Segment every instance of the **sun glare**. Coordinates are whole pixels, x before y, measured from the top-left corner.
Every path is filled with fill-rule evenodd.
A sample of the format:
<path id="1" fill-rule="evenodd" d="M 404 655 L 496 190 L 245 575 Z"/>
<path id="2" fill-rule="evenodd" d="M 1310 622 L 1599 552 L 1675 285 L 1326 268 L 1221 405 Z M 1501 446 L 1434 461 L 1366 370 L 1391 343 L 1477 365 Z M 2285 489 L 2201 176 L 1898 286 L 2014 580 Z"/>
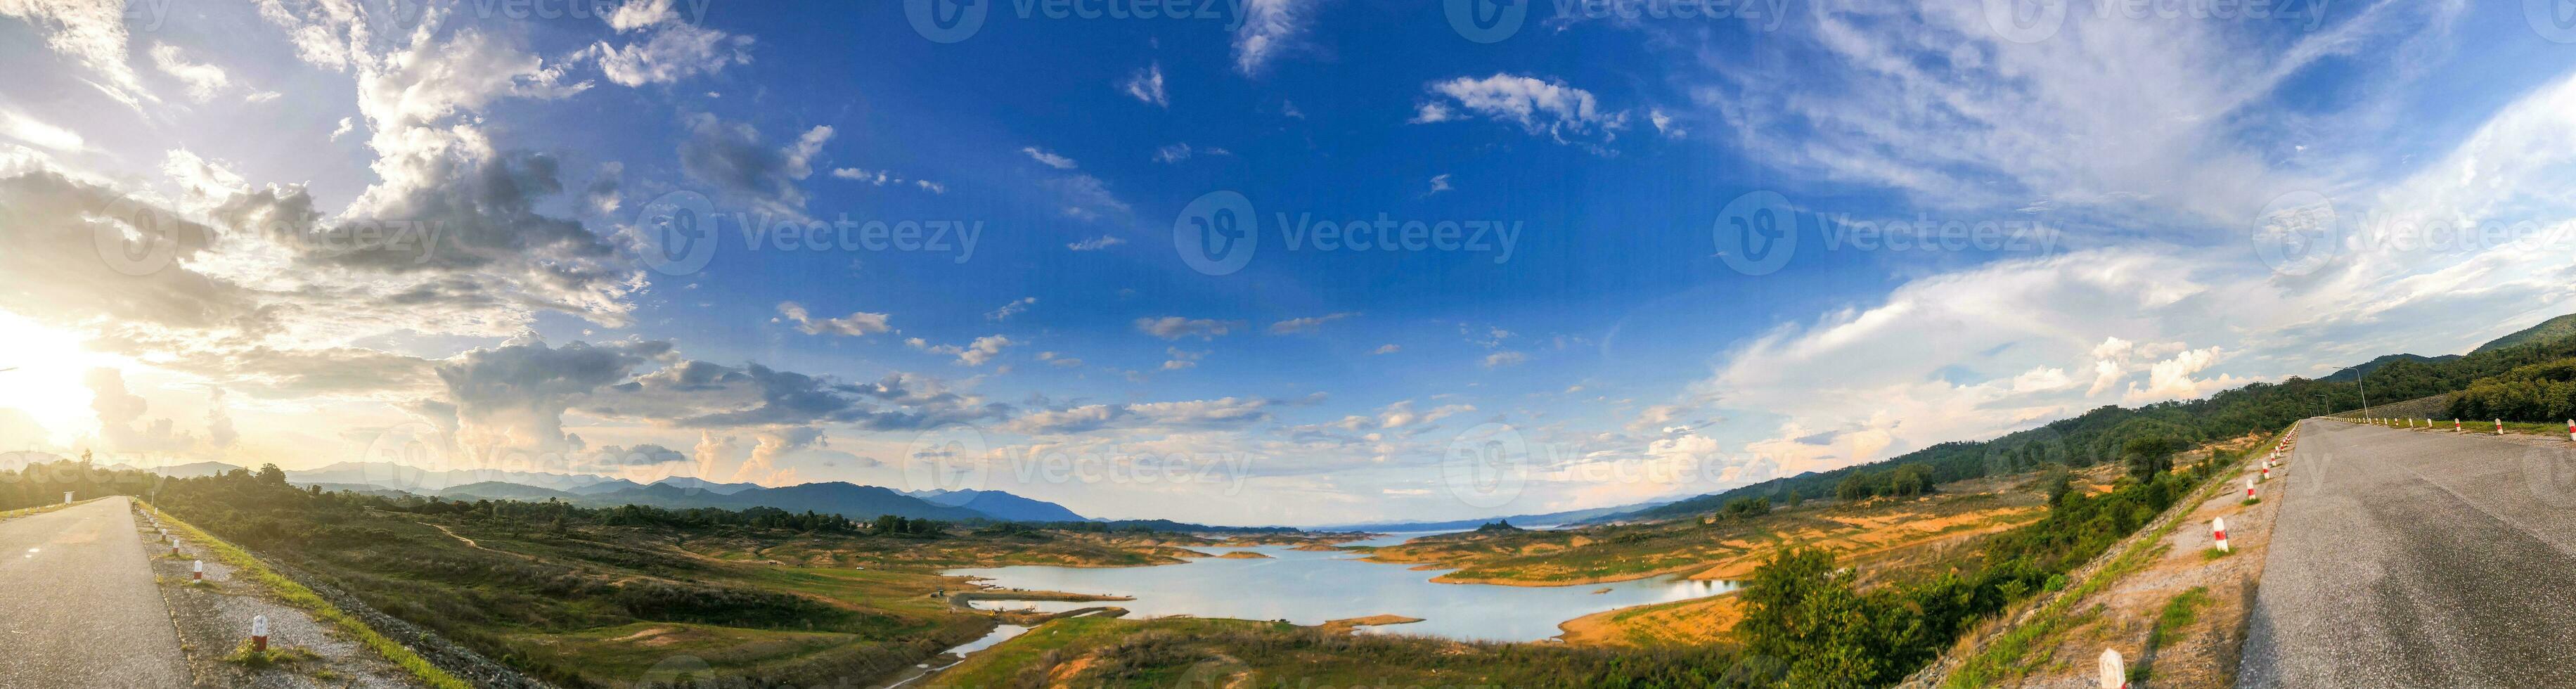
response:
<path id="1" fill-rule="evenodd" d="M 85 351 L 78 336 L 61 330 L 46 327 L 12 313 L 0 312 L 0 369 L 14 369 L 0 372 L 0 406 L 25 414 L 45 429 L 44 437 L 0 437 L 9 450 L 28 449 L 29 445 L 64 445 L 94 428 L 96 418 L 89 408 L 91 394 L 82 381 L 84 372 L 94 366 L 115 364 L 114 357 Z"/>

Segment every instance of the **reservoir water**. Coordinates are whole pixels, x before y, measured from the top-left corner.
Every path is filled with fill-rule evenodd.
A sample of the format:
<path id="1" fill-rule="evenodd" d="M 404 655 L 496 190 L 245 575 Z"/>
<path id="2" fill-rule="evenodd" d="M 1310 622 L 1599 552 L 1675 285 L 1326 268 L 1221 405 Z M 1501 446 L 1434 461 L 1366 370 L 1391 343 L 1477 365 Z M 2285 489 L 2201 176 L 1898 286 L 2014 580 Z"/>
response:
<path id="1" fill-rule="evenodd" d="M 1386 614 L 1423 618 L 1423 622 L 1362 629 L 1369 631 L 1497 641 L 1535 641 L 1559 635 L 1558 622 L 1605 610 L 1710 596 L 1734 590 L 1732 582 L 1686 580 L 1664 577 L 1604 584 L 1540 587 L 1434 583 L 1428 579 L 1440 573 L 1404 565 L 1365 562 L 1349 551 L 1298 551 L 1282 545 L 1242 548 L 1193 548 L 1215 554 L 1245 550 L 1270 556 L 1266 559 L 1195 559 L 1185 564 L 1119 568 L 1020 566 L 949 570 L 949 574 L 987 578 L 993 586 L 1034 590 L 1131 596 L 1136 600 L 1111 602 L 980 601 L 977 607 L 1051 611 L 1103 605 L 1127 608 L 1134 617 L 1184 615 L 1262 620 L 1283 619 L 1308 626 L 1331 620 Z"/>

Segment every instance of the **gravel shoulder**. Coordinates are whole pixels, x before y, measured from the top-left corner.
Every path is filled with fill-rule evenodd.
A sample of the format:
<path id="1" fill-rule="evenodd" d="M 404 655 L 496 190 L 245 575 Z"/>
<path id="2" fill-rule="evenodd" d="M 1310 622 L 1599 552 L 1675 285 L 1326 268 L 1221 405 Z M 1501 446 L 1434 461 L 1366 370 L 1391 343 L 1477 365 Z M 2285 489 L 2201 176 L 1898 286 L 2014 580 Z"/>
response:
<path id="1" fill-rule="evenodd" d="M 151 554 L 150 565 L 161 596 L 170 611 L 197 686 L 275 689 L 324 686 L 378 689 L 424 687 L 415 677 L 351 638 L 335 626 L 315 619 L 302 610 L 278 601 L 260 584 L 242 577 L 199 544 L 183 540 L 174 556 L 168 536 L 147 515 L 138 517 L 136 536 Z M 280 652 L 281 662 L 257 668 L 233 658 L 248 638 L 254 617 L 265 616 L 269 629 L 269 649 Z M 193 566 L 202 561 L 204 568 L 203 580 L 194 577 Z"/>

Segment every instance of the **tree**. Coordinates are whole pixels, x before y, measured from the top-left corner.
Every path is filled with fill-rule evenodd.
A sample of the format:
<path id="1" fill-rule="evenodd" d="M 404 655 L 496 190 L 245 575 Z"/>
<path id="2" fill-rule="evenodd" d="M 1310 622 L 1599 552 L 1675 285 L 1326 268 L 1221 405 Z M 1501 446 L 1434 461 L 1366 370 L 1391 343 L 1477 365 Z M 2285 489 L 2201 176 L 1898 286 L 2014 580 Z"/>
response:
<path id="1" fill-rule="evenodd" d="M 1863 499 L 1871 496 L 1876 492 L 1867 472 L 1855 469 L 1848 472 L 1844 478 L 1836 485 L 1835 494 L 1838 499 L 1849 501 Z"/>
<path id="2" fill-rule="evenodd" d="M 261 466 L 256 476 L 257 480 L 261 483 L 276 486 L 282 486 L 286 484 L 287 480 L 285 473 L 279 467 L 272 463 L 266 463 Z"/>
<path id="3" fill-rule="evenodd" d="M 2156 477 L 2170 472 L 2172 468 L 2172 455 L 2184 449 L 2181 442 L 2165 436 L 2142 436 L 2129 439 L 2122 447 L 2121 453 L 2129 468 L 2130 474 L 2142 482 L 2151 481 Z"/>

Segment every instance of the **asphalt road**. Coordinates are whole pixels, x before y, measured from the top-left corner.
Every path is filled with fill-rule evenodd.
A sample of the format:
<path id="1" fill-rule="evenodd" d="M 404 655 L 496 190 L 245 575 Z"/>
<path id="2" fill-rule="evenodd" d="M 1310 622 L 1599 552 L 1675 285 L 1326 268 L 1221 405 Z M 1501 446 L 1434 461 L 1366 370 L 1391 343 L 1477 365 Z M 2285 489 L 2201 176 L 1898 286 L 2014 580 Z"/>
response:
<path id="1" fill-rule="evenodd" d="M 2330 422 L 2305 424 L 2284 492 L 2269 497 L 2284 500 L 2273 532 L 2239 672 L 2241 687 L 2576 687 L 2576 450 Z"/>
<path id="2" fill-rule="evenodd" d="M 0 687 L 186 687 L 191 681 L 172 622 L 153 577 L 126 498 L 118 497 L 0 523 Z"/>

